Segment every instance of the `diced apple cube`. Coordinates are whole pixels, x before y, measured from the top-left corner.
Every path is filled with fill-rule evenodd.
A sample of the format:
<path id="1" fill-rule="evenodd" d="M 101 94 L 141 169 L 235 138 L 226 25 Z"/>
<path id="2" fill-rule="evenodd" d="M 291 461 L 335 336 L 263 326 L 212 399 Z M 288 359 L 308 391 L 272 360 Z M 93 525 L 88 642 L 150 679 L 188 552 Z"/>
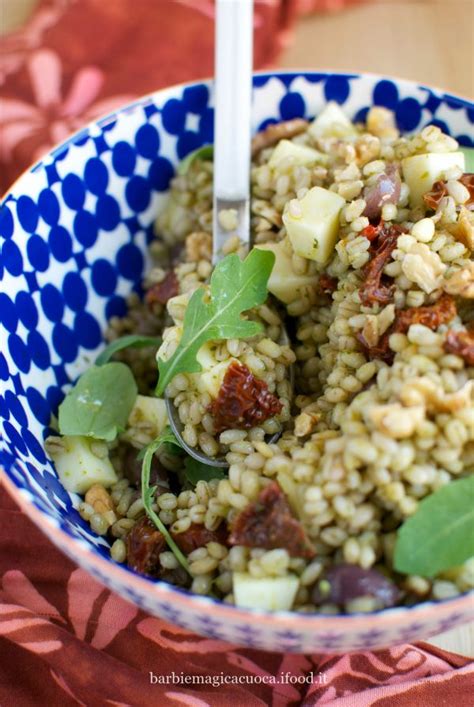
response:
<path id="1" fill-rule="evenodd" d="M 264 250 L 271 250 L 275 255 L 275 263 L 268 284 L 268 290 L 278 299 L 285 304 L 289 304 L 299 298 L 305 289 L 315 284 L 315 277 L 307 275 L 298 274 L 294 272 L 291 255 L 287 251 L 284 242 L 272 243 L 258 244 L 258 248 Z"/>
<path id="2" fill-rule="evenodd" d="M 268 167 L 277 168 L 282 161 L 290 159 L 294 165 L 300 166 L 304 166 L 316 163 L 327 163 L 328 157 L 322 153 L 310 147 L 293 143 L 289 140 L 283 139 L 278 144 L 273 151 L 268 163 Z"/>
<path id="3" fill-rule="evenodd" d="M 342 138 L 356 135 L 357 131 L 355 127 L 336 102 L 330 101 L 325 107 L 319 115 L 309 124 L 308 132 L 316 139 L 323 137 L 335 137 Z"/>
<path id="4" fill-rule="evenodd" d="M 211 397 L 216 398 L 218 394 L 226 372 L 229 365 L 234 359 L 231 359 L 214 364 L 215 365 L 208 369 L 196 374 L 194 374 L 198 389 L 202 392 L 207 392 Z"/>
<path id="5" fill-rule="evenodd" d="M 168 424 L 168 416 L 164 399 L 150 396 L 138 395 L 129 417 L 128 424 L 131 427 L 136 427 L 145 421 L 154 428 L 149 432 L 153 439 L 159 436 Z"/>
<path id="6" fill-rule="evenodd" d="M 299 201 L 299 213 L 294 216 L 290 208 L 283 214 L 283 221 L 294 250 L 297 255 L 324 264 L 329 260 L 333 252 L 339 230 L 339 217 L 346 200 L 334 192 L 318 187 L 313 187 Z"/>
<path id="7" fill-rule="evenodd" d="M 117 482 L 117 476 L 107 455 L 103 457 L 96 456 L 90 446 L 97 443 L 93 438 L 80 436 L 65 436 L 58 439 L 54 438 L 54 444 L 46 445 L 53 461 L 60 480 L 66 490 L 73 493 L 84 494 L 93 484 L 100 484 L 107 488 Z"/>
<path id="8" fill-rule="evenodd" d="M 402 167 L 403 177 L 410 190 L 410 206 L 413 208 L 423 203 L 423 195 L 427 192 L 431 190 L 434 183 L 445 178 L 446 172 L 454 167 L 458 167 L 465 171 L 465 158 L 463 152 L 430 153 L 410 156 L 402 160 Z"/>
<path id="9" fill-rule="evenodd" d="M 291 609 L 299 586 L 299 582 L 298 577 L 292 574 L 281 577 L 274 577 L 256 578 L 247 573 L 241 572 L 234 572 L 233 577 L 233 591 L 235 604 L 240 607 L 260 609 L 266 610 L 283 611 Z"/>

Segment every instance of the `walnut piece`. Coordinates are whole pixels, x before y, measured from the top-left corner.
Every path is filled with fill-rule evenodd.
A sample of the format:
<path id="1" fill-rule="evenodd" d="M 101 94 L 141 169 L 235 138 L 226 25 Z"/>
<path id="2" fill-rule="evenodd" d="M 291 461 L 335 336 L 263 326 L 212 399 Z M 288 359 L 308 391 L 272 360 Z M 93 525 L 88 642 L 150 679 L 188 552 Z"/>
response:
<path id="1" fill-rule="evenodd" d="M 460 242 L 473 252 L 474 248 L 474 212 L 469 210 L 465 206 L 461 206 L 460 213 L 457 222 L 453 224 L 448 224 L 446 227 L 449 232 Z"/>
<path id="2" fill-rule="evenodd" d="M 211 261 L 212 251 L 212 239 L 211 235 L 205 232 L 193 232 L 187 236 L 185 244 L 186 252 L 186 260 L 189 262 L 197 262 L 202 259 Z"/>
<path id="3" fill-rule="evenodd" d="M 380 138 L 398 138 L 399 134 L 399 131 L 396 125 L 394 112 L 386 108 L 379 106 L 374 106 L 369 111 L 367 115 L 367 130 L 374 135 Z"/>
<path id="4" fill-rule="evenodd" d="M 441 260 L 437 253 L 433 252 L 426 244 L 420 243 L 414 243 L 403 259 L 401 265 L 404 275 L 410 280 L 415 283 L 425 292 L 429 294 L 440 287 L 442 283 L 442 277 L 447 267 Z"/>
<path id="5" fill-rule="evenodd" d="M 256 134 L 252 140 L 252 157 L 254 157 L 263 149 L 274 145 L 283 139 L 289 139 L 303 132 L 307 129 L 309 122 L 301 118 L 294 118 L 294 119 L 274 124 L 268 125 L 266 129 Z"/>
<path id="6" fill-rule="evenodd" d="M 445 282 L 444 289 L 448 294 L 459 296 L 466 299 L 474 299 L 474 262 L 471 261 L 461 269 L 457 271 Z"/>
<path id="7" fill-rule="evenodd" d="M 101 514 L 105 513 L 108 511 L 114 510 L 112 499 L 106 489 L 101 484 L 95 484 L 89 488 L 85 496 L 85 501 L 93 507 L 95 512 Z"/>
<path id="8" fill-rule="evenodd" d="M 410 407 L 405 407 L 398 403 L 394 403 L 383 405 L 375 405 L 369 408 L 367 415 L 375 429 L 388 436 L 395 439 L 407 438 L 413 435 L 418 425 L 424 420 L 425 414 L 425 409 L 423 405 L 418 405 Z"/>
<path id="9" fill-rule="evenodd" d="M 466 408 L 470 408 L 473 402 L 474 394 L 474 381 L 468 381 L 457 391 L 446 394 L 441 386 L 437 386 L 433 381 L 425 377 L 413 379 L 404 384 L 400 392 L 400 398 L 404 405 L 409 406 L 425 406 L 428 412 L 433 413 L 454 413 Z"/>
<path id="10" fill-rule="evenodd" d="M 321 416 L 319 414 L 315 413 L 302 412 L 296 417 L 295 422 L 294 432 L 296 437 L 301 437 L 309 435 L 313 430 L 319 421 Z"/>

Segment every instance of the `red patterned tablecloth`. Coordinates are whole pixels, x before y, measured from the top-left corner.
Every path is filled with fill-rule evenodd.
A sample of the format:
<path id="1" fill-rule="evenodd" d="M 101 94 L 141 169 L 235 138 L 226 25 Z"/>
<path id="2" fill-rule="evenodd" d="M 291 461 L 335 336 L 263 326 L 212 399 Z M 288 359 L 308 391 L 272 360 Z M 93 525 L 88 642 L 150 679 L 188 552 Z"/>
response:
<path id="1" fill-rule="evenodd" d="M 104 588 L 55 549 L 0 488 L 0 704 L 4 707 L 135 705 L 190 705 L 194 707 L 324 705 L 340 707 L 427 707 L 448 704 L 458 707 L 470 705 L 474 687 L 474 667 L 470 660 L 424 644 L 402 646 L 384 651 L 337 656 L 265 653 L 203 638 L 149 616 Z M 208 76 L 212 73 L 213 2 L 204 0 L 43 0 L 25 28 L 1 40 L 0 69 L 0 190 L 4 191 L 34 159 L 86 122 L 139 95 L 170 84 Z M 348 0 L 256 0 L 255 67 L 269 66 L 287 41 L 298 12 L 339 9 L 348 4 Z M 203 675 L 201 685 L 164 684 L 161 676 Z M 210 680 L 219 682 L 224 674 L 242 682 L 212 687 Z M 272 676 L 287 675 L 286 684 L 268 684 Z"/>

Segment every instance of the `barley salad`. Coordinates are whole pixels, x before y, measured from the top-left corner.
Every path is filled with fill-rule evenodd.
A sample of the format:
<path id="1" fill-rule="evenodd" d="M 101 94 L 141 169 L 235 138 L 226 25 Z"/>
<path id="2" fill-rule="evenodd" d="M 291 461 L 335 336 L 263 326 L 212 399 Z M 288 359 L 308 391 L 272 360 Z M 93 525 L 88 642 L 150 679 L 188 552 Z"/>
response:
<path id="1" fill-rule="evenodd" d="M 474 182 L 472 153 L 433 125 L 412 136 L 400 136 L 392 113 L 381 106 L 370 109 L 365 124 L 352 124 L 337 104 L 329 103 L 313 122 L 297 119 L 268 126 L 253 141 L 251 224 L 254 247 L 245 258 L 235 233 L 236 215 L 231 209 L 217 215 L 229 235 L 223 258 L 213 271 L 211 261 L 213 147 L 205 146 L 183 160 L 172 182 L 167 204 L 156 219 L 156 238 L 149 249 L 155 265 L 146 275 L 143 299 L 132 293 L 127 317 L 112 319 L 106 334 L 109 345 L 72 388 L 58 410 L 57 435 L 47 439 L 47 448 L 66 490 L 82 495 L 77 510 L 94 531 L 110 540 L 112 559 L 140 573 L 238 606 L 323 613 L 362 612 L 454 596 L 474 587 L 474 306 Z M 228 470 L 205 465 L 186 454 L 170 430 L 163 396 L 166 391 L 178 411 L 186 443 L 212 457 L 225 458 Z M 282 321 L 290 333 L 291 343 L 281 343 Z"/>

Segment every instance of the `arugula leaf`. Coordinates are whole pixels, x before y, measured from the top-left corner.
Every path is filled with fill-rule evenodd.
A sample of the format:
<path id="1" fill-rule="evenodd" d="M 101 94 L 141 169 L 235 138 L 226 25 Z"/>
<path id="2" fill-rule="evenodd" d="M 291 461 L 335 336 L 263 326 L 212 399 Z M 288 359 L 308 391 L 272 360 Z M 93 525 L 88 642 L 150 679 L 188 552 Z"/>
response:
<path id="1" fill-rule="evenodd" d="M 143 458 L 141 480 L 141 492 L 145 510 L 148 516 L 163 535 L 169 547 L 178 561 L 187 572 L 189 572 L 189 567 L 186 558 L 159 517 L 152 508 L 156 486 L 150 486 L 150 477 L 152 460 L 154 455 L 164 443 L 168 443 L 180 446 L 170 428 L 166 428 L 161 435 L 152 442 L 143 450 Z"/>
<path id="2" fill-rule="evenodd" d="M 160 441 L 160 445 L 171 445 L 178 448 L 180 451 L 182 448 L 179 441 L 175 435 L 172 431 L 170 426 L 167 426 L 159 436 L 159 437 L 156 439 Z M 137 456 L 137 460 L 143 460 L 147 447 L 146 448 L 141 449 Z M 149 444 L 154 444 L 155 441 Z"/>
<path id="3" fill-rule="evenodd" d="M 195 486 L 199 480 L 209 481 L 214 478 L 221 479 L 226 478 L 226 475 L 221 468 L 208 465 L 189 456 L 185 461 L 185 476 L 190 483 Z"/>
<path id="4" fill-rule="evenodd" d="M 460 146 L 460 151 L 464 153 L 465 159 L 465 173 L 474 173 L 474 148 L 464 147 L 466 146 Z"/>
<path id="5" fill-rule="evenodd" d="M 199 159 L 205 161 L 211 161 L 213 158 L 213 152 L 214 150 L 213 145 L 204 145 L 191 152 L 178 164 L 177 171 L 178 175 L 185 175 L 188 171 L 191 165 L 195 160 Z"/>
<path id="6" fill-rule="evenodd" d="M 207 297 L 207 289 L 201 287 L 193 293 L 186 310 L 183 325 L 183 333 L 178 346 L 174 353 L 168 360 L 158 359 L 159 379 L 156 394 L 161 396 L 169 383 L 180 372 L 192 373 L 200 371 L 201 367 L 196 357 L 199 350 L 204 343 L 211 340 L 239 338 L 251 338 L 263 330 L 260 323 L 243 319 L 240 314 L 264 302 L 267 297 L 267 283 L 271 273 L 275 259 L 273 252 L 254 248 L 242 262 L 237 254 L 230 254 L 219 262 L 213 272 L 210 282 L 210 302 Z"/>
<path id="7" fill-rule="evenodd" d="M 394 559 L 394 567 L 399 572 L 431 577 L 442 571 L 459 565 L 474 555 L 474 474 L 472 476 L 451 482 L 423 500 L 415 514 L 405 521 L 398 531 Z"/>
<path id="8" fill-rule="evenodd" d="M 59 407 L 58 420 L 61 435 L 88 436 L 109 441 L 114 440 L 120 430 L 124 429 L 137 396 L 137 388 L 133 375 L 130 370 L 124 363 L 112 362 L 99 367 L 93 366 L 84 372 Z"/>
<path id="9" fill-rule="evenodd" d="M 137 335 L 127 335 L 116 339 L 106 346 L 106 347 L 97 357 L 95 363 L 97 366 L 101 366 L 110 361 L 110 360 L 117 352 L 129 347 L 140 348 L 150 346 L 155 346 L 157 349 L 161 343 L 161 337 L 156 337 Z"/>

